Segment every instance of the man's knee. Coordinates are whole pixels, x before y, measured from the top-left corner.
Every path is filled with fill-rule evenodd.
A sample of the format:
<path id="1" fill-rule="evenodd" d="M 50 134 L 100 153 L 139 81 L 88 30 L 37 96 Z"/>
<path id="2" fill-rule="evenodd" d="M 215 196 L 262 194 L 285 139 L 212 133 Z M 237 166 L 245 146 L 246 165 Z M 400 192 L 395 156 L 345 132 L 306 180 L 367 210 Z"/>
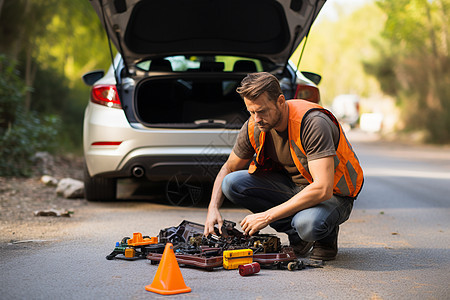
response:
<path id="1" fill-rule="evenodd" d="M 243 177 L 248 176 L 248 172 L 237 171 L 235 172 L 229 173 L 229 174 L 225 176 L 222 182 L 222 190 L 223 194 L 231 201 L 235 203 L 238 197 L 241 196 L 242 188 L 240 184 L 241 183 L 243 182 Z"/>
<path id="2" fill-rule="evenodd" d="M 307 241 L 314 241 L 322 239 L 328 235 L 331 230 L 324 220 L 301 217 L 294 217 L 291 224 L 298 234 L 302 240 Z"/>

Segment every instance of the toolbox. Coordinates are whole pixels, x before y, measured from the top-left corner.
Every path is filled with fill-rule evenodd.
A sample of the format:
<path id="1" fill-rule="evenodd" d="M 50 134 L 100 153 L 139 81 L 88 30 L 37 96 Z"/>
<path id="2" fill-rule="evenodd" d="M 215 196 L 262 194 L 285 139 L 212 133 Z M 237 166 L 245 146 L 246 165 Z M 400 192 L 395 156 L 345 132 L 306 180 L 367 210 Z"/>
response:
<path id="1" fill-rule="evenodd" d="M 228 250 L 223 252 L 223 267 L 226 269 L 238 269 L 239 265 L 243 265 L 252 263 L 253 261 L 253 250 L 249 249 L 241 249 L 237 250 Z"/>
<path id="2" fill-rule="evenodd" d="M 172 243 L 177 262 L 182 265 L 201 268 L 211 271 L 222 266 L 226 269 L 238 269 L 240 265 L 247 265 L 256 262 L 260 265 L 260 268 L 298 270 L 305 268 L 306 266 L 317 267 L 321 266 L 310 264 L 305 264 L 297 259 L 291 247 L 282 246 L 279 238 L 272 234 L 259 234 L 251 236 L 245 235 L 235 228 L 236 223 L 225 220 L 222 229 L 222 235 L 216 227 L 216 234 L 212 234 L 207 237 L 203 235 L 204 229 L 203 225 L 184 220 L 179 226 L 162 229 L 158 237 L 143 236 L 137 232 L 133 233 L 133 238 L 125 237 L 115 245 L 114 251 L 105 258 L 111 260 L 116 258 L 130 260 L 148 258 L 153 265 L 159 263 L 162 258 L 166 243 Z"/>

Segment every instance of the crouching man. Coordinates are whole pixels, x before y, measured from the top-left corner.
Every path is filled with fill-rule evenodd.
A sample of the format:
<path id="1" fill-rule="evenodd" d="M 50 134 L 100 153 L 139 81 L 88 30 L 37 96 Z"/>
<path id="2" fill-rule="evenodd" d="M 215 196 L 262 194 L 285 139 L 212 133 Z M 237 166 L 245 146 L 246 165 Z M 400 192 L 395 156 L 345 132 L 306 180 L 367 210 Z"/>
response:
<path id="1" fill-rule="evenodd" d="M 225 197 L 234 203 L 250 210 L 254 214 L 247 215 L 240 224 L 246 234 L 252 235 L 269 225 L 277 231 L 286 233 L 296 255 L 300 257 L 306 256 L 312 248 L 311 259 L 334 260 L 338 250 L 337 243 L 339 226 L 349 218 L 353 204 L 363 185 L 363 173 L 357 157 L 336 118 L 328 111 L 316 104 L 302 100 L 294 100 L 286 101 L 276 77 L 266 72 L 250 74 L 242 80 L 241 85 L 237 90 L 244 101 L 251 116 L 241 129 L 230 156 L 216 177 L 205 223 L 205 235 L 213 233 L 215 223 L 221 228 L 223 221 L 219 209 Z M 248 170 L 244 170 L 251 160 Z"/>

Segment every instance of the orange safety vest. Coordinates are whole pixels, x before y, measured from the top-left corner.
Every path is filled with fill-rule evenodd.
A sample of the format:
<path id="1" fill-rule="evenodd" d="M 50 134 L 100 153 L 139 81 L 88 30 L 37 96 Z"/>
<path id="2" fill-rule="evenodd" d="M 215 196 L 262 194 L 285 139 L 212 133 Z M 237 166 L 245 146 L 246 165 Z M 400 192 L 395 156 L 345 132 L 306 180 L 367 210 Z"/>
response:
<path id="1" fill-rule="evenodd" d="M 333 193 L 337 195 L 356 198 L 362 188 L 364 179 L 363 172 L 358 159 L 343 131 L 338 121 L 331 112 L 314 103 L 303 100 L 290 100 L 286 102 L 289 108 L 288 135 L 291 155 L 295 165 L 301 174 L 310 184 L 314 180 L 309 172 L 301 162 L 301 158 L 305 158 L 306 154 L 301 141 L 302 122 L 305 115 L 314 110 L 319 110 L 326 114 L 336 125 L 339 129 L 340 135 L 338 146 L 336 150 L 335 163 L 334 184 Z M 249 173 L 253 173 L 258 169 L 264 169 L 264 163 L 268 161 L 264 156 L 263 149 L 266 133 L 261 131 L 251 117 L 248 123 L 248 131 L 249 139 L 255 151 L 256 155 L 249 167 Z"/>

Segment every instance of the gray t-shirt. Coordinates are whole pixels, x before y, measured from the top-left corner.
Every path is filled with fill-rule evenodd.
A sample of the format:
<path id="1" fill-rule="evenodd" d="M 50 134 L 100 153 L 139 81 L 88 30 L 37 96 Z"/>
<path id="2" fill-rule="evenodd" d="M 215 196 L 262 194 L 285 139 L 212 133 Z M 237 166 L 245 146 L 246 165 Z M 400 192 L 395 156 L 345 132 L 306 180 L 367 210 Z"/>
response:
<path id="1" fill-rule="evenodd" d="M 302 144 L 306 154 L 307 161 L 302 162 L 304 166 L 309 161 L 330 156 L 336 155 L 336 151 L 339 140 L 339 129 L 327 115 L 320 111 L 315 111 L 308 113 L 305 117 L 301 137 Z M 291 177 L 294 183 L 299 186 L 306 185 L 310 183 L 301 175 L 295 165 L 290 152 L 288 137 L 288 129 L 281 133 L 273 129 L 266 135 L 264 148 L 265 156 L 270 158 L 281 165 Z M 243 126 L 240 131 L 235 144 L 233 150 L 237 156 L 243 159 L 251 159 L 255 153 L 248 136 L 248 120 Z"/>

